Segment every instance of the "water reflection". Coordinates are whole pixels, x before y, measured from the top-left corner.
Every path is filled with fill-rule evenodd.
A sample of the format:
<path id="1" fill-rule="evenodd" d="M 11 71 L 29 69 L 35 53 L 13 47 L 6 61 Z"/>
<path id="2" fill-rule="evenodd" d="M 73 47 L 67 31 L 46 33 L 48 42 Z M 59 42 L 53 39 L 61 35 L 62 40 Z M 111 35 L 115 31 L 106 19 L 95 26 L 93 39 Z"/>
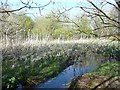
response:
<path id="1" fill-rule="evenodd" d="M 74 60 L 77 62 L 74 62 L 74 64 L 68 67 L 56 77 L 49 80 L 42 84 L 37 85 L 35 88 L 35 89 L 44 88 L 63 88 L 67 87 L 67 84 L 76 76 L 81 75 L 88 72 L 93 70 L 97 68 L 98 64 L 97 66 L 97 61 L 94 59 L 96 59 L 94 53 L 90 53 L 89 55 L 89 59 L 87 60 L 85 60 L 85 57 L 78 58 L 80 59 L 78 60 Z"/>
<path id="2" fill-rule="evenodd" d="M 82 69 L 74 67 L 74 65 L 72 65 L 70 66 L 61 73 L 56 77 L 52 79 L 51 79 L 44 83 L 37 86 L 36 85 L 36 89 L 43 88 L 62 88 L 67 87 L 67 83 L 71 81 L 71 79 L 75 77 L 76 76 L 80 75 L 89 71 L 91 71 L 91 67 L 81 68 Z"/>

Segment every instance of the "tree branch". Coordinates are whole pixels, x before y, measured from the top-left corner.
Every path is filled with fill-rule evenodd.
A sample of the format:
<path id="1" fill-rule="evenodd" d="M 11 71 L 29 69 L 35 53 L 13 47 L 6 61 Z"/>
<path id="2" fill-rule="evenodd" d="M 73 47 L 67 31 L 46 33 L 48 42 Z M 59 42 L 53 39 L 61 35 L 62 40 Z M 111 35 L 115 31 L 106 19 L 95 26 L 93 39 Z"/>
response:
<path id="1" fill-rule="evenodd" d="M 47 6 L 53 1 L 50 1 L 46 4 L 42 6 L 33 6 L 29 5 L 29 4 L 31 0 L 30 0 L 26 3 L 24 3 L 24 2 L 20 0 L 21 2 L 24 6 L 17 9 L 10 10 L 6 10 L 4 9 L 0 10 L 0 13 L 8 13 L 6 14 L 14 12 L 19 11 L 25 8 L 31 9 L 32 8 L 38 8 L 39 9 Z"/>
<path id="2" fill-rule="evenodd" d="M 115 76 L 112 76 L 110 77 L 99 84 L 92 89 L 90 90 L 95 90 L 100 86 L 113 78 Z"/>
<path id="3" fill-rule="evenodd" d="M 110 18 L 105 12 L 98 8 L 95 4 L 88 0 L 88 2 L 92 5 L 99 11 L 107 18 L 110 20 L 115 22 L 116 23 L 120 24 L 120 22 L 115 20 L 115 19 Z"/>

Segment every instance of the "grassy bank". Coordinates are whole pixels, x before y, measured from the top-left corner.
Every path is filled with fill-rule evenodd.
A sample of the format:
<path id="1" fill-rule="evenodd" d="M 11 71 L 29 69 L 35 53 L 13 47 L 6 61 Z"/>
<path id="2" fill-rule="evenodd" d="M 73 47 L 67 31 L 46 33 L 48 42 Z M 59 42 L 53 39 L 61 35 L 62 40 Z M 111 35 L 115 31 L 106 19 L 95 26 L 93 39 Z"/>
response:
<path id="1" fill-rule="evenodd" d="M 65 68 L 73 62 L 70 61 L 70 57 L 66 55 L 65 54 L 64 49 L 61 54 L 59 50 L 59 53 L 57 49 L 57 51 L 51 51 L 48 49 L 45 51 L 41 51 L 37 52 L 36 50 L 32 50 L 32 53 L 29 51 L 25 54 L 24 50 L 20 52 L 20 50 L 22 48 L 26 49 L 24 48 L 26 47 L 20 47 L 21 48 L 19 49 L 19 45 L 13 53 L 13 51 L 9 53 L 5 53 L 5 55 L 3 57 L 3 67 L 2 65 L 3 71 L 3 84 L 5 88 L 12 88 L 12 87 L 16 88 L 16 86 L 19 82 L 20 83 L 24 86 L 31 87 L 39 83 L 41 83 L 55 76 L 59 73 Z M 39 50 L 42 50 L 43 46 L 42 48 Z M 48 46 L 44 47 L 47 48 L 47 47 Z M 23 52 L 24 52 L 24 56 L 23 53 Z M 38 54 L 40 55 L 35 55 Z"/>
<path id="2" fill-rule="evenodd" d="M 39 83 L 41 83 L 55 76 L 61 72 L 65 68 L 71 64 L 73 64 L 75 60 L 77 60 L 83 57 L 84 56 L 88 61 L 91 54 L 92 53 L 94 53 L 94 57 L 95 55 L 97 61 L 99 62 L 106 59 L 117 58 L 120 56 L 117 54 L 119 51 L 118 45 L 115 43 L 111 43 L 110 41 L 90 40 L 74 40 L 72 41 L 48 41 L 50 42 L 44 41 L 46 42 L 40 41 L 33 41 L 27 42 L 29 41 L 23 41 L 23 43 L 15 43 L 4 45 L 3 43 L 1 47 L 3 59 L 2 64 L 2 75 L 3 87 L 6 88 L 16 88 L 16 86 L 19 82 L 20 83 L 24 86 L 31 87 Z M 87 61 L 83 60 L 84 61 L 87 63 Z"/>
<path id="3" fill-rule="evenodd" d="M 90 73 L 91 74 L 96 74 L 97 75 L 110 77 L 111 76 L 120 76 L 120 71 L 119 66 L 120 68 L 120 62 L 115 62 L 111 61 L 113 62 L 107 62 L 103 64 L 96 70 Z"/>
<path id="4" fill-rule="evenodd" d="M 80 89 L 84 88 L 88 89 L 97 90 L 95 89 L 100 88 L 104 89 L 102 88 L 106 89 L 104 88 L 108 89 L 109 88 L 120 89 L 120 71 L 119 66 L 120 68 L 120 62 L 116 61 L 118 62 L 112 61 L 114 62 L 107 62 L 103 64 L 96 70 L 89 73 L 83 75 L 76 78 L 72 81 L 69 90 L 70 88 L 70 90 L 79 88 Z"/>

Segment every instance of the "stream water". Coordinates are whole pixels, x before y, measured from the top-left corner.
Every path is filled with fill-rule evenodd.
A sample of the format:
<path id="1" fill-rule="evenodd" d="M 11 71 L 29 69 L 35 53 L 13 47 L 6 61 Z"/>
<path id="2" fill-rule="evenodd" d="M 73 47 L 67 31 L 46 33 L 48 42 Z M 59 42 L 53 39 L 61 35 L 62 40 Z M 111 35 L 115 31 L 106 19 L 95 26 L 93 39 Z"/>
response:
<path id="1" fill-rule="evenodd" d="M 68 85 L 72 79 L 76 76 L 81 75 L 85 73 L 89 72 L 97 68 L 98 66 L 96 61 L 93 55 L 91 53 L 91 56 L 88 62 L 86 63 L 88 64 L 84 64 L 78 60 L 77 62 L 72 65 L 68 67 L 62 72 L 57 76 L 45 82 L 46 83 L 38 84 L 35 88 L 35 90 L 37 90 L 41 88 L 67 88 L 68 86 Z"/>
<path id="2" fill-rule="evenodd" d="M 71 66 L 70 66 L 61 73 L 56 77 L 49 80 L 42 84 L 37 85 L 35 88 L 35 90 L 39 89 L 40 88 L 66 88 L 67 87 L 69 82 L 76 76 L 83 74 L 90 71 L 94 70 L 96 68 L 90 67 L 78 68 L 73 66 L 72 64 Z"/>
<path id="3" fill-rule="evenodd" d="M 98 64 L 98 63 L 95 58 L 94 54 L 91 53 L 89 60 L 83 60 L 81 63 L 81 60 L 76 60 L 76 62 L 72 65 L 68 67 L 56 76 L 57 77 L 52 78 L 45 82 L 41 84 L 36 85 L 34 89 L 35 90 L 39 90 L 41 87 L 41 89 L 44 88 L 67 88 L 71 80 L 75 77 L 86 73 L 96 69 L 99 65 Z M 20 90 L 21 86 L 19 85 L 18 89 Z"/>

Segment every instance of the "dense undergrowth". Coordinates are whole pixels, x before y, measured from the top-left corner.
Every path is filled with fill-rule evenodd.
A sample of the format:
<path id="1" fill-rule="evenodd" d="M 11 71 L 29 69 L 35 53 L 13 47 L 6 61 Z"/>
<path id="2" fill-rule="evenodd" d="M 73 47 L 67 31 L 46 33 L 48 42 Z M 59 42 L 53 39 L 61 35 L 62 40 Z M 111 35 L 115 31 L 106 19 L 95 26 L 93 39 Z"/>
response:
<path id="1" fill-rule="evenodd" d="M 104 62 L 106 60 L 112 60 L 116 59 L 119 60 L 119 56 L 118 54 L 120 51 L 120 49 L 116 43 L 104 42 L 100 43 L 92 42 L 92 40 L 89 44 L 88 42 L 81 43 L 78 41 L 76 42 L 69 42 L 51 43 L 41 43 L 34 45 L 30 43 L 26 45 L 22 44 L 17 45 L 13 45 L 2 48 L 3 59 L 2 70 L 2 79 L 3 83 L 2 85 L 3 89 L 17 88 L 17 86 L 20 82 L 24 87 L 32 87 L 37 84 L 40 83 L 41 83 L 49 79 L 50 78 L 54 77 L 67 67 L 75 62 L 75 60 L 79 59 L 82 57 L 88 58 L 88 61 L 91 53 L 94 53 L 94 57 L 95 56 L 97 61 L 100 62 Z M 86 63 L 88 62 L 86 61 L 82 60 Z"/>

